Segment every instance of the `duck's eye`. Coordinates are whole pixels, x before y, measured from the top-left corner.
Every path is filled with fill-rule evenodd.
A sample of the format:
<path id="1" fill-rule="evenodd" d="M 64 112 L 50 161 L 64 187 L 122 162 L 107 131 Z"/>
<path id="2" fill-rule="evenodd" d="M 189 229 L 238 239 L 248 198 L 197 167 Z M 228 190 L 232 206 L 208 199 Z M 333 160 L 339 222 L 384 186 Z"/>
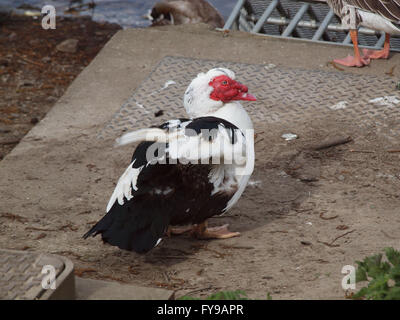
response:
<path id="1" fill-rule="evenodd" d="M 221 82 L 223 86 L 224 85 L 227 85 L 229 83 L 225 80 Z"/>

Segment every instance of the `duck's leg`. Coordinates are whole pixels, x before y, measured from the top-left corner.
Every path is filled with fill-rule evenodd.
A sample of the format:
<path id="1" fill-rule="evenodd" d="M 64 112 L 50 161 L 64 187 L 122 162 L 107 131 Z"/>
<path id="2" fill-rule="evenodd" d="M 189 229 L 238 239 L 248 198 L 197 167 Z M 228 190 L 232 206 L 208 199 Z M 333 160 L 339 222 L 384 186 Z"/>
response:
<path id="1" fill-rule="evenodd" d="M 375 50 L 363 49 L 363 54 L 364 54 L 363 58 L 370 59 L 387 59 L 389 58 L 390 48 L 390 34 L 386 33 L 385 35 L 385 39 L 384 48 L 381 50 Z"/>
<path id="2" fill-rule="evenodd" d="M 358 31 L 356 30 L 350 30 L 350 33 L 354 48 L 354 57 L 349 55 L 348 57 L 341 59 L 337 59 L 333 60 L 335 63 L 346 66 L 351 67 L 361 67 L 370 63 L 370 59 L 367 57 L 361 57 L 358 45 Z"/>
<path id="3" fill-rule="evenodd" d="M 224 239 L 233 237 L 240 236 L 240 232 L 230 232 L 228 229 L 228 224 L 222 225 L 224 226 L 214 227 L 207 227 L 207 221 L 204 221 L 203 223 L 196 225 L 194 229 L 193 230 L 193 234 L 196 238 L 201 239 Z"/>
<path id="4" fill-rule="evenodd" d="M 179 235 L 183 234 L 187 232 L 194 231 L 192 230 L 196 227 L 195 226 L 189 225 L 185 226 L 168 226 L 167 232 L 166 233 L 169 238 L 172 235 Z"/>

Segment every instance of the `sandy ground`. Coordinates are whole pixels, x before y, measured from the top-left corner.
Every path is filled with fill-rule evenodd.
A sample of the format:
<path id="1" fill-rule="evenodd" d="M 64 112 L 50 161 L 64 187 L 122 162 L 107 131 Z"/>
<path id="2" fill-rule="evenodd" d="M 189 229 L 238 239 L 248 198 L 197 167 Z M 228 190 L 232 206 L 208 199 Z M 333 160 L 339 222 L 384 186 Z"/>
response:
<path id="1" fill-rule="evenodd" d="M 378 127 L 362 132 L 349 121 L 339 121 L 333 117 L 318 122 L 311 118 L 292 129 L 299 135 L 299 139 L 287 143 L 279 136 L 288 129 L 277 124 L 273 125 L 254 120 L 259 135 L 256 144 L 256 166 L 252 179 L 242 198 L 226 217 L 211 219 L 211 225 L 230 223 L 231 229 L 242 233 L 241 237 L 226 240 L 206 241 L 195 240 L 186 235 L 165 240 L 156 249 L 145 255 L 127 252 L 102 244 L 99 238 L 82 241 L 82 234 L 104 214 L 104 209 L 115 184 L 130 159 L 132 147 L 111 149 L 113 141 L 96 140 L 95 135 L 163 56 L 172 54 L 213 59 L 223 58 L 220 52 L 228 52 L 227 60 L 258 63 L 271 63 L 312 69 L 335 70 L 325 63 L 334 56 L 345 56 L 350 49 L 275 40 L 235 33 L 226 38 L 202 25 L 194 27 L 120 31 L 84 72 L 79 76 L 56 106 L 0 164 L 0 243 L 3 248 L 43 251 L 65 255 L 73 260 L 78 276 L 113 280 L 175 290 L 177 296 L 189 293 L 196 296 L 204 296 L 218 290 L 245 290 L 250 298 L 265 298 L 269 292 L 273 299 L 343 299 L 346 293 L 341 287 L 341 268 L 389 246 L 399 248 L 399 188 L 400 184 L 399 167 L 400 153 L 387 151 L 400 149 L 400 142 L 380 137 Z M 319 151 L 310 151 L 309 146 L 337 135 L 351 135 L 353 142 Z M 397 54 L 388 61 L 378 61 L 368 68 L 348 72 L 382 75 L 400 60 Z M 110 69 L 118 76 L 109 79 Z"/>

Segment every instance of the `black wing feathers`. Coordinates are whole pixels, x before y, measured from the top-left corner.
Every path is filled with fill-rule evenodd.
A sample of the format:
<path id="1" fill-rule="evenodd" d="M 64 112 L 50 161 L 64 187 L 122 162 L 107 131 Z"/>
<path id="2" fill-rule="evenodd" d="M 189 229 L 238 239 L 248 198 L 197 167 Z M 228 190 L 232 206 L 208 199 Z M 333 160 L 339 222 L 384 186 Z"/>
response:
<path id="1" fill-rule="evenodd" d="M 169 225 L 176 225 L 194 223 L 200 223 L 211 217 L 222 213 L 232 195 L 219 192 L 211 196 L 214 186 L 209 180 L 209 175 L 213 165 L 203 164 L 170 164 L 152 163 L 147 157 L 148 149 L 154 146 L 155 142 L 141 142 L 134 152 L 132 159 L 132 168 L 141 170 L 137 178 L 136 184 L 137 190 L 132 190 L 133 197 L 128 201 L 124 197 L 124 204 L 120 205 L 117 200 L 104 217 L 84 235 L 84 239 L 101 233 L 103 241 L 123 249 L 144 253 L 153 248 L 164 235 Z M 185 128 L 194 130 L 198 135 L 204 130 L 218 129 L 221 125 L 231 132 L 233 144 L 235 140 L 235 132 L 238 128 L 229 122 L 219 118 L 211 117 L 201 117 L 191 121 Z M 161 129 L 167 129 L 171 126 L 179 128 L 188 119 L 180 119 L 180 122 L 167 122 L 160 126 Z M 155 153 L 154 157 L 166 156 Z"/>

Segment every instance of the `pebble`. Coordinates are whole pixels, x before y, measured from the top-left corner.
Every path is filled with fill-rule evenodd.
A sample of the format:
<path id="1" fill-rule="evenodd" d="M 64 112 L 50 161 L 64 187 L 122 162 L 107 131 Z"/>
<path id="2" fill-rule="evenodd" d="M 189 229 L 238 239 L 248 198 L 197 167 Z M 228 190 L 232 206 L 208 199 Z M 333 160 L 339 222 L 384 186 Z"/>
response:
<path id="1" fill-rule="evenodd" d="M 47 57 L 43 57 L 42 60 L 41 58 L 42 62 L 47 63 L 51 61 L 51 58 L 49 56 L 45 56 Z"/>
<path id="2" fill-rule="evenodd" d="M 298 135 L 296 134 L 290 133 L 286 133 L 281 136 L 281 137 L 287 141 L 290 141 L 298 138 Z"/>
<path id="3" fill-rule="evenodd" d="M 67 53 L 74 53 L 77 51 L 78 41 L 80 40 L 74 39 L 68 39 L 66 40 L 65 40 L 56 46 L 56 49 L 59 51 Z"/>
<path id="4" fill-rule="evenodd" d="M 14 40 L 17 36 L 18 35 L 14 32 L 13 32 L 11 33 L 10 33 L 8 37 L 9 39 L 10 40 Z"/>

